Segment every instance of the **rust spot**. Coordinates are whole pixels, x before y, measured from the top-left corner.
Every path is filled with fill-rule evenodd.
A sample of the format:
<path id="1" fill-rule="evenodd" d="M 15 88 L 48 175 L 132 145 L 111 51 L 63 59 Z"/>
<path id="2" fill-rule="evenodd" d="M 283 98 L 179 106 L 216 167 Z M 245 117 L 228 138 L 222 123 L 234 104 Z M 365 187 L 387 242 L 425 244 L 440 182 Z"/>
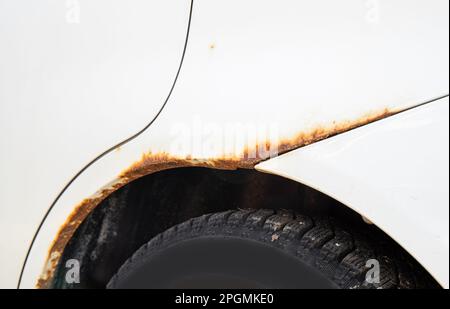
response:
<path id="1" fill-rule="evenodd" d="M 268 158 L 259 154 L 259 144 L 252 148 L 245 148 L 241 156 L 206 159 L 197 159 L 190 156 L 183 158 L 174 157 L 167 153 L 147 153 L 143 154 L 141 159 L 122 172 L 115 181 L 90 198 L 84 199 L 73 211 L 62 226 L 50 247 L 45 268 L 36 285 L 37 288 L 47 288 L 50 286 L 55 270 L 67 244 L 79 226 L 95 207 L 101 203 L 105 198 L 118 189 L 136 179 L 156 172 L 175 168 L 188 167 L 203 167 L 217 169 L 233 170 L 239 168 L 252 169 L 255 165 Z M 334 121 L 329 125 L 320 125 L 309 131 L 302 132 L 291 138 L 284 139 L 278 142 L 278 155 L 353 129 L 398 113 L 400 111 L 392 111 L 387 108 L 375 113 L 370 113 L 358 119 L 351 121 L 338 122 Z M 272 143 L 269 141 L 265 141 L 264 145 L 268 150 Z M 212 44 L 211 48 L 215 48 Z"/>

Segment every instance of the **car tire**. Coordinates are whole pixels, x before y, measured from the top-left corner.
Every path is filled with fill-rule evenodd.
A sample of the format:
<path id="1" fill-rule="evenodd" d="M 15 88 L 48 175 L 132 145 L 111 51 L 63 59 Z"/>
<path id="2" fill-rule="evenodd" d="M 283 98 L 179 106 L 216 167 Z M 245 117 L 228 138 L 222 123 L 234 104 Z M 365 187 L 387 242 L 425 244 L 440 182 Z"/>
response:
<path id="1" fill-rule="evenodd" d="M 399 248 L 388 248 L 384 245 L 363 238 L 363 233 L 341 227 L 334 219 L 303 215 L 287 211 L 265 210 L 235 210 L 201 216 L 177 225 L 158 235 L 138 250 L 131 258 L 127 260 L 108 284 L 106 288 L 330 288 L 353 289 L 376 288 L 429 288 L 436 287 L 435 282 Z"/>

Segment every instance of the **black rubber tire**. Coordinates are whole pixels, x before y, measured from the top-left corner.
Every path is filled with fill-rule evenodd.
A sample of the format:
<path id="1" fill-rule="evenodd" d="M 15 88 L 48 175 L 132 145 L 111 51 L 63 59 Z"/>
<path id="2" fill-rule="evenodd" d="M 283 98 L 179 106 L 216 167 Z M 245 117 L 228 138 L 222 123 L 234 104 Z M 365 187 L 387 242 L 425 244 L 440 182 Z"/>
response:
<path id="1" fill-rule="evenodd" d="M 247 287 L 266 288 L 339 288 L 345 289 L 378 288 L 436 288 L 436 284 L 416 263 L 399 248 L 387 248 L 383 245 L 369 241 L 350 229 L 343 229 L 330 218 L 321 218 L 296 214 L 289 211 L 259 210 L 236 210 L 206 215 L 186 221 L 156 236 L 126 261 L 115 276 L 108 283 L 107 288 L 193 288 L 243 288 Z M 208 273 L 217 271 L 226 273 L 233 277 L 250 276 L 249 281 L 214 279 L 205 281 L 205 276 L 200 281 L 183 279 L 203 268 Z M 369 283 L 366 279 L 367 269 L 366 262 L 371 259 L 376 259 L 380 264 L 380 283 Z M 246 246 L 253 250 L 249 253 Z M 224 255 L 222 250 L 229 249 Z"/>

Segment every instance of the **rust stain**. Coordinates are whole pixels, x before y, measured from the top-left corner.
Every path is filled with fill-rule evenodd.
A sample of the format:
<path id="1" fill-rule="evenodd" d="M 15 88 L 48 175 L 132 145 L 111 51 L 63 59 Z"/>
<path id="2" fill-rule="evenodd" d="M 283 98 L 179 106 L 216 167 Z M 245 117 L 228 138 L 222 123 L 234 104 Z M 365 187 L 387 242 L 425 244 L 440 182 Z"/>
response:
<path id="1" fill-rule="evenodd" d="M 76 206 L 72 213 L 61 227 L 50 248 L 44 270 L 36 285 L 37 288 L 47 288 L 50 286 L 55 270 L 67 244 L 79 226 L 90 213 L 106 198 L 112 193 L 127 184 L 141 177 L 160 171 L 177 168 L 186 167 L 203 167 L 217 169 L 232 170 L 240 168 L 251 169 L 256 165 L 268 158 L 262 156 L 258 153 L 260 145 L 256 145 L 253 149 L 245 148 L 240 156 L 206 159 L 199 159 L 188 157 L 182 158 L 174 157 L 167 153 L 147 153 L 143 154 L 141 159 L 122 172 L 118 177 L 118 179 L 103 189 L 92 197 L 83 200 L 80 204 Z M 334 122 L 328 126 L 320 125 L 306 132 L 302 132 L 291 138 L 281 140 L 277 143 L 278 155 L 353 129 L 390 116 L 399 112 L 387 108 L 375 113 L 370 113 L 356 120 L 340 122 Z M 264 145 L 268 150 L 272 144 L 270 141 L 265 141 Z"/>
<path id="2" fill-rule="evenodd" d="M 36 285 L 37 288 L 48 288 L 54 273 L 65 247 L 79 226 L 92 210 L 104 199 L 112 193 L 124 185 L 124 184 L 118 182 L 102 190 L 94 196 L 83 200 L 81 203 L 77 205 L 60 229 L 50 248 L 44 271 Z"/>
<path id="3" fill-rule="evenodd" d="M 280 155 L 291 150 L 305 146 L 338 134 L 343 133 L 348 131 L 390 116 L 399 112 L 400 111 L 394 111 L 386 108 L 376 113 L 369 113 L 356 120 L 349 120 L 341 122 L 334 122 L 328 126 L 322 125 L 315 128 L 307 132 L 303 132 L 298 134 L 293 138 L 281 140 L 278 145 L 278 151 Z"/>

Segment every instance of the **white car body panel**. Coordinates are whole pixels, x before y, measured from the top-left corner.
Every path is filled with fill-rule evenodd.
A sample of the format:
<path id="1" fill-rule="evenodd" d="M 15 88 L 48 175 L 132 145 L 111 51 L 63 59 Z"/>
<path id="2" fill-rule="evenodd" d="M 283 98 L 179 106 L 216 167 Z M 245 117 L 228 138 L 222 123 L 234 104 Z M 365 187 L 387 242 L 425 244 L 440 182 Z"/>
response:
<path id="1" fill-rule="evenodd" d="M 0 0 L 0 127 L 2 144 L 0 155 L 0 169 L 3 181 L 0 187 L 0 234 L 6 236 L 0 238 L 0 287 L 15 287 L 26 251 L 37 228 L 45 213 L 58 194 L 76 173 L 101 153 L 144 128 L 161 107 L 172 85 L 180 63 L 187 30 L 190 6 L 188 1 L 132 1 L 112 0 L 78 1 L 44 0 L 35 1 L 17 0 Z M 9 238 L 14 234 L 14 242 Z"/>
<path id="2" fill-rule="evenodd" d="M 96 161 L 77 177 L 54 204 L 35 239 L 25 266 L 20 287 L 34 287 L 43 270 L 49 249 L 61 226 L 84 198 L 94 197 L 117 182 L 122 172 L 148 153 L 168 154 L 173 158 L 188 158 L 187 164 L 209 164 L 213 159 L 231 158 L 244 152 L 246 148 L 219 142 L 226 139 L 226 127 L 237 124 L 248 125 L 264 132 L 254 142 L 270 141 L 274 146 L 320 127 L 329 129 L 373 115 L 398 112 L 448 94 L 448 1 L 419 1 L 278 1 L 197 0 L 194 4 L 187 48 L 180 75 L 167 105 L 154 123 L 140 135 Z M 1 128 L 2 140 L 11 140 L 15 143 L 2 146 L 1 168 L 3 179 L 13 179 L 7 186 L 1 186 L 0 205 L 21 205 L 1 208 L 0 235 L 19 235 L 13 246 L 8 239 L 1 237 L 0 287 L 12 287 L 17 283 L 20 265 L 24 261 L 30 241 L 45 213 L 66 183 L 88 162 L 113 145 L 138 132 L 155 114 L 167 95 L 179 64 L 189 10 L 187 1 L 172 3 L 149 1 L 148 5 L 162 10 L 149 10 L 156 16 L 145 18 L 151 25 L 139 29 L 141 39 L 150 30 L 145 48 L 155 53 L 136 58 L 132 52 L 136 46 L 120 55 L 129 66 L 123 66 L 114 83 L 104 83 L 102 88 L 94 88 L 91 81 L 85 85 L 91 87 L 81 95 L 63 87 L 82 87 L 83 81 L 80 76 L 75 86 L 65 80 L 59 97 L 50 95 L 60 89 L 38 71 L 67 64 L 64 57 L 58 58 L 58 53 L 36 72 L 36 59 L 25 61 L 22 75 L 37 80 L 48 89 L 48 100 L 41 99 L 42 112 L 32 112 L 26 107 L 33 106 L 33 92 L 19 95 L 20 77 L 16 66 L 7 64 L 21 61 L 21 53 L 4 54 L 0 48 L 0 62 L 7 69 L 1 73 Z M 121 7 L 134 6 L 125 1 L 107 2 L 90 0 L 88 5 L 81 1 L 81 14 L 110 9 L 120 15 Z M 114 50 L 128 42 L 128 36 L 116 37 L 116 44 L 99 43 L 85 33 L 92 50 L 84 55 L 88 58 L 110 47 Z M 101 67 L 88 67 L 94 76 L 107 76 L 116 71 L 116 62 L 110 62 Z M 14 44 L 22 41 L 13 38 L 14 28 L 5 28 L 0 33 L 0 45 L 5 37 Z M 132 33 L 134 16 L 125 14 L 123 27 L 127 33 Z M 80 95 L 86 104 L 76 112 L 69 110 L 80 101 Z M 131 87 L 141 87 L 136 93 L 121 87 L 120 82 L 125 82 Z M 249 133 L 244 130 L 231 132 L 235 140 Z M 1 19 L 19 12 L 0 9 Z M 16 114 L 23 115 L 23 126 L 17 128 Z M 29 151 L 33 147 L 46 146 L 31 157 Z M 14 6 L 13 1 L 0 0 L 0 6 Z M 82 19 L 78 25 L 89 28 L 89 20 Z M 160 51 L 162 39 L 171 37 L 170 41 Z M 116 100 L 115 108 L 103 109 L 111 104 L 107 98 Z M 139 2 L 133 7 L 138 13 L 145 2 Z M 56 121 L 49 123 L 46 118 L 51 112 Z M 24 41 L 20 50 L 34 46 Z M 85 113 L 87 118 L 81 127 L 79 120 Z M 81 75 L 87 67 L 76 67 Z M 127 103 L 128 93 L 134 103 Z M 114 26 L 105 24 L 105 31 Z M 50 48 L 43 41 L 41 48 Z M 136 38 L 135 45 L 144 44 Z M 118 88 L 119 95 L 110 92 Z M 7 76 L 16 76 L 14 81 Z"/>
<path id="3" fill-rule="evenodd" d="M 255 168 L 261 171 L 281 175 L 317 189 L 354 209 L 382 229 L 407 250 L 445 287 L 449 288 L 449 104 L 448 97 L 440 100 L 313 144 L 258 164 Z"/>

